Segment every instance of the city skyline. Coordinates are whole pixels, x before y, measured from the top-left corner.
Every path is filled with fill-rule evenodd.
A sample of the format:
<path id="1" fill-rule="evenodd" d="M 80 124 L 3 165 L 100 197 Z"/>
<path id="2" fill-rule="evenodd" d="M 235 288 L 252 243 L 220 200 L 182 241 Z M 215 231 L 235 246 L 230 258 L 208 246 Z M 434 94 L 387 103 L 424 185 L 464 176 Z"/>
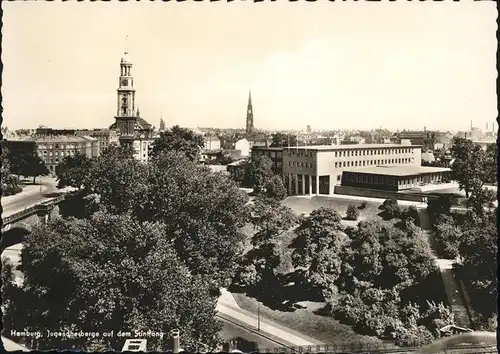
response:
<path id="1" fill-rule="evenodd" d="M 114 121 L 119 73 L 119 63 L 125 49 L 130 52 L 133 64 L 132 73 L 137 91 L 136 105 L 146 120 L 158 127 L 162 112 L 167 126 L 176 124 L 192 127 L 244 128 L 248 95 L 251 89 L 255 129 L 303 129 L 307 124 L 316 129 L 345 129 L 362 128 L 467 130 L 472 119 L 474 127 L 490 126 L 496 117 L 496 48 L 494 3 L 394 3 L 383 6 L 367 3 L 263 3 L 259 5 L 248 3 L 129 3 L 125 4 L 55 3 L 48 7 L 35 2 L 4 3 L 3 76 L 3 125 L 12 129 L 36 127 L 41 124 L 57 128 L 84 128 L 109 127 Z"/>

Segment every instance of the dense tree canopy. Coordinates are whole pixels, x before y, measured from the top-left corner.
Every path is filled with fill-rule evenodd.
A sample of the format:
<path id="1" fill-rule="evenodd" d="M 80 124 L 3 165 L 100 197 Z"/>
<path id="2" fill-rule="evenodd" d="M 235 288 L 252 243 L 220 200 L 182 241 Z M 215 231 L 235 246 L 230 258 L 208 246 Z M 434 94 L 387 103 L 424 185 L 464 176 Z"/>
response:
<path id="1" fill-rule="evenodd" d="M 325 208 L 321 208 L 314 211 L 306 218 L 303 221 L 296 231 L 297 236 L 293 243 L 294 251 L 292 255 L 292 259 L 294 266 L 303 271 L 304 277 L 310 281 L 313 286 L 317 288 L 323 295 L 326 300 L 337 293 L 336 282 L 341 274 L 342 264 L 341 256 L 349 242 L 349 239 L 343 231 L 340 215 L 334 210 Z"/>
<path id="2" fill-rule="evenodd" d="M 61 163 L 57 166 L 56 171 L 58 182 L 58 188 L 63 188 L 69 186 L 80 189 L 82 187 L 87 170 L 89 167 L 89 160 L 85 154 L 78 153 L 72 156 L 66 156 Z"/>
<path id="3" fill-rule="evenodd" d="M 255 193 L 259 194 L 265 191 L 265 188 L 271 180 L 274 175 L 272 168 L 272 162 L 267 156 L 261 155 L 252 158 L 246 166 L 245 171 L 245 175 L 244 179 L 253 187 Z"/>
<path id="4" fill-rule="evenodd" d="M 496 183 L 497 181 L 497 146 L 496 144 L 492 144 L 487 147 L 486 151 L 486 155 L 485 162 L 486 162 L 485 171 L 484 182 L 487 183 Z"/>
<path id="5" fill-rule="evenodd" d="M 476 191 L 481 189 L 485 179 L 486 154 L 479 145 L 475 144 L 470 140 L 458 137 L 455 137 L 453 141 L 453 145 L 451 149 L 452 155 L 455 160 L 452 165 L 452 175 L 454 180 L 458 181 L 460 189 L 465 191 L 467 199 L 476 189 Z"/>
<path id="6" fill-rule="evenodd" d="M 36 154 L 34 146 L 30 144 L 18 143 L 20 144 L 11 144 L 11 149 L 8 150 L 7 157 L 9 161 L 11 174 L 33 177 L 33 184 L 37 176 L 43 176 L 48 174 L 49 172 L 43 160 Z"/>
<path id="7" fill-rule="evenodd" d="M 204 141 L 203 136 L 197 134 L 190 129 L 181 127 L 176 125 L 169 130 L 161 133 L 159 139 L 156 140 L 153 147 L 153 155 L 158 155 L 162 152 L 174 151 L 181 152 L 191 161 L 196 161 L 198 158 L 200 150 L 204 145 Z"/>
<path id="8" fill-rule="evenodd" d="M 297 144 L 297 139 L 295 135 L 277 132 L 272 135 L 272 141 L 270 145 L 270 147 L 279 147 L 296 146 Z"/>
<path id="9" fill-rule="evenodd" d="M 276 286 L 276 269 L 280 263 L 280 236 L 294 228 L 299 220 L 298 216 L 293 213 L 292 210 L 273 199 L 269 199 L 257 198 L 254 203 L 249 206 L 249 220 L 256 230 L 255 234 L 251 237 L 251 243 L 253 247 L 245 256 L 239 268 L 234 281 L 234 285 L 241 287 L 251 288 L 257 286 Z"/>
<path id="10" fill-rule="evenodd" d="M 18 181 L 16 177 L 12 175 L 10 168 L 9 153 L 7 146 L 2 142 L 1 161 L 1 179 L 2 195 L 6 196 L 17 193 L 21 191 L 21 189 L 18 185 Z"/>
<path id="11" fill-rule="evenodd" d="M 98 210 L 105 211 L 112 214 L 130 213 L 140 221 L 163 221 L 169 239 L 174 241 L 174 245 L 179 256 L 195 274 L 211 274 L 216 285 L 230 277 L 239 258 L 244 237 L 240 230 L 246 217 L 245 206 L 248 198 L 244 192 L 239 190 L 236 184 L 228 178 L 211 172 L 209 169 L 200 167 L 185 157 L 184 153 L 170 152 L 162 153 L 147 164 L 141 163 L 116 149 L 90 161 L 83 182 L 83 189 L 76 193 L 61 205 L 61 211 L 71 208 L 75 212 L 64 212 L 78 217 L 87 217 Z"/>
<path id="12" fill-rule="evenodd" d="M 430 276 L 435 274 L 436 268 L 430 249 L 423 231 L 412 222 L 415 209 L 406 210 L 400 215 L 406 222 L 399 226 L 397 221 L 368 220 L 360 222 L 356 228 L 343 229 L 340 215 L 333 210 L 321 208 L 312 212 L 300 225 L 296 230 L 297 237 L 291 245 L 294 249 L 292 259 L 295 267 L 303 270 L 304 278 L 320 291 L 327 306 L 325 310 L 335 317 L 355 326 L 360 333 L 392 338 L 413 344 L 426 343 L 438 336 L 435 319 L 440 323 L 450 324 L 453 320 L 450 312 L 442 311 L 443 304 L 424 304 L 421 310 L 418 305 L 410 303 L 413 298 L 408 290 L 419 286 Z M 410 305 L 416 308 L 414 322 L 409 321 L 404 311 L 408 310 Z M 385 206 L 389 207 L 395 203 L 387 202 Z"/>
<path id="13" fill-rule="evenodd" d="M 459 266 L 466 283 L 470 285 L 476 294 L 472 294 L 475 299 L 473 306 L 487 318 L 496 312 L 495 300 L 497 295 L 497 259 L 498 243 L 497 245 L 498 234 L 496 220 L 496 216 L 494 212 L 488 212 L 481 216 L 471 213 L 464 219 L 460 227 L 463 231 L 459 246 L 459 253 L 461 261 Z"/>
<path id="14" fill-rule="evenodd" d="M 269 198 L 276 199 L 274 200 L 280 201 L 286 198 L 287 196 L 287 191 L 285 187 L 284 186 L 283 181 L 281 177 L 277 175 L 276 175 L 272 177 L 271 177 L 265 186 L 266 193 L 266 197 Z"/>
<path id="15" fill-rule="evenodd" d="M 181 344 L 184 349 L 194 352 L 203 343 L 214 349 L 219 340 L 220 323 L 214 318 L 216 297 L 210 294 L 209 279 L 192 274 L 178 257 L 166 232 L 167 228 L 160 223 L 138 222 L 126 214 L 114 215 L 98 212 L 89 219 L 57 219 L 49 225 L 35 228 L 24 244 L 21 267 L 24 277 L 22 286 L 13 285 L 11 274 L 4 277 L 9 283 L 3 287 L 5 330 L 22 328 L 28 331 L 49 330 L 57 332 L 70 330 L 91 332 L 149 330 L 167 333 L 174 328 L 182 330 Z M 120 350 L 123 345 L 123 339 L 116 336 L 112 338 L 49 338 L 45 336 L 30 345 L 34 349 L 70 348 L 88 350 Z M 168 351 L 168 335 L 162 339 L 148 338 L 148 350 Z"/>

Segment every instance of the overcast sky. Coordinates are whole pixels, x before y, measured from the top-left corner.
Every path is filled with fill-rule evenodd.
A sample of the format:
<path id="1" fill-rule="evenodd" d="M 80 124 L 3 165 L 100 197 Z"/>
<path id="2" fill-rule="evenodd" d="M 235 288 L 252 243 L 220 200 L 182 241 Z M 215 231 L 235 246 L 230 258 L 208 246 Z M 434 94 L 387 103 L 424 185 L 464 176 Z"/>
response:
<path id="1" fill-rule="evenodd" d="M 11 128 L 34 128 L 41 124 L 58 128 L 106 127 L 114 122 L 120 60 L 126 45 L 132 57 L 137 101 L 142 116 L 157 127 L 162 113 L 167 125 L 244 128 L 248 93 L 251 88 L 256 127 L 267 129 L 300 129 L 309 124 L 314 128 L 335 129 L 353 128 L 366 129 L 382 127 L 393 129 L 467 129 L 471 122 L 483 129 L 496 119 L 496 10 L 494 2 L 393 2 L 389 3 L 341 2 L 292 3 L 281 1 L 256 4 L 242 1 L 211 3 L 114 2 L 110 3 L 42 2 L 28 1 L 2 2 L 4 28 L 2 59 L 4 66 L 2 87 L 4 126 Z"/>

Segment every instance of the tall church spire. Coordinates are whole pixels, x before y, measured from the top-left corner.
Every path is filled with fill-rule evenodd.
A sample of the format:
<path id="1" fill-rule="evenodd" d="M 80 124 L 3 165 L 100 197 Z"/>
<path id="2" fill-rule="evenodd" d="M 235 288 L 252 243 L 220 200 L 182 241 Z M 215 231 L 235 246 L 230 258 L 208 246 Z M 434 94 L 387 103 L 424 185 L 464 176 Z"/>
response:
<path id="1" fill-rule="evenodd" d="M 248 103 L 247 107 L 246 126 L 246 134 L 247 136 L 251 134 L 253 131 L 254 127 L 254 123 L 253 110 L 251 98 L 251 91 L 249 91 Z"/>

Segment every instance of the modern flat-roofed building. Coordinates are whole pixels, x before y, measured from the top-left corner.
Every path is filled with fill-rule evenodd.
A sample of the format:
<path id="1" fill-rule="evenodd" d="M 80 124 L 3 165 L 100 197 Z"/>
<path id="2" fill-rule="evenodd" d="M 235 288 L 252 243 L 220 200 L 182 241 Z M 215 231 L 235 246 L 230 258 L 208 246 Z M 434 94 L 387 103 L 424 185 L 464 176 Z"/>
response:
<path id="1" fill-rule="evenodd" d="M 353 170 L 347 170 L 343 172 L 341 186 L 394 191 L 399 191 L 417 188 L 426 184 L 439 183 L 449 180 L 451 172 L 450 168 L 427 167 L 421 166 L 376 166 Z"/>
<path id="2" fill-rule="evenodd" d="M 313 194 L 322 194 L 327 195 L 334 194 L 334 186 L 341 183 L 343 171 L 378 166 L 421 166 L 421 146 L 411 145 L 405 142 L 401 144 L 358 144 L 348 145 L 283 147 L 283 168 L 284 182 L 290 193 L 298 195 Z"/>
<path id="3" fill-rule="evenodd" d="M 283 147 L 272 147 L 258 146 L 254 146 L 251 153 L 251 157 L 254 158 L 258 156 L 267 156 L 272 162 L 272 169 L 275 174 L 282 175 L 283 171 Z"/>

